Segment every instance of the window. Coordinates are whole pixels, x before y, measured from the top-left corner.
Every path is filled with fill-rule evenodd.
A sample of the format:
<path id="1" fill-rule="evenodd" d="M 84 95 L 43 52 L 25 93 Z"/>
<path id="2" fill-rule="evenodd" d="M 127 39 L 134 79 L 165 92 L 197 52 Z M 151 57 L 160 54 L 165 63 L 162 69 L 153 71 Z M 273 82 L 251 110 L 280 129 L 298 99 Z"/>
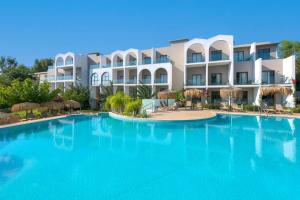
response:
<path id="1" fill-rule="evenodd" d="M 268 105 L 269 106 L 274 106 L 274 94 L 268 94 L 270 95 L 262 96 L 262 102 Z"/>
<path id="2" fill-rule="evenodd" d="M 151 64 L 151 57 L 144 57 L 143 60 L 143 64 Z"/>
<path id="3" fill-rule="evenodd" d="M 221 85 L 222 83 L 222 74 L 220 73 L 212 73 L 211 76 L 211 84 L 214 85 Z"/>
<path id="4" fill-rule="evenodd" d="M 216 103 L 220 103 L 221 101 L 220 92 L 218 91 L 211 91 L 211 103 L 216 104 Z"/>
<path id="5" fill-rule="evenodd" d="M 240 97 L 236 99 L 237 104 L 248 104 L 248 91 L 242 91 L 241 96 Z"/>
<path id="6" fill-rule="evenodd" d="M 151 75 L 143 75 L 143 79 L 142 82 L 145 83 L 151 83 Z"/>
<path id="7" fill-rule="evenodd" d="M 270 57 L 270 48 L 266 48 L 262 49 L 258 49 L 258 57 L 264 59 L 270 59 L 271 55 Z"/>
<path id="8" fill-rule="evenodd" d="M 262 74 L 262 84 L 274 84 L 275 82 L 275 71 L 271 71 L 273 70 L 269 71 L 263 71 Z"/>
<path id="9" fill-rule="evenodd" d="M 191 61 L 192 63 L 201 62 L 203 61 L 202 57 L 202 53 L 192 53 Z"/>
<path id="10" fill-rule="evenodd" d="M 238 62 L 243 61 L 245 60 L 244 55 L 244 51 L 238 51 L 234 52 L 234 61 Z"/>
<path id="11" fill-rule="evenodd" d="M 239 84 L 248 84 L 248 72 L 237 72 L 236 75 L 236 83 Z"/>
<path id="12" fill-rule="evenodd" d="M 219 50 L 215 51 L 211 51 L 211 61 L 217 61 L 222 60 L 222 50 Z"/>
<path id="13" fill-rule="evenodd" d="M 109 73 L 108 72 L 104 72 L 102 75 L 101 81 L 102 85 L 106 85 L 109 84 Z"/>
<path id="14" fill-rule="evenodd" d="M 60 58 L 57 58 L 56 62 L 56 66 L 63 66 L 64 65 L 64 61 L 63 58 L 59 57 Z"/>
<path id="15" fill-rule="evenodd" d="M 160 82 L 163 83 L 167 83 L 167 74 L 160 74 Z"/>
<path id="16" fill-rule="evenodd" d="M 201 85 L 201 81 L 202 77 L 201 74 L 195 74 L 193 75 L 192 76 L 192 85 Z"/>
<path id="17" fill-rule="evenodd" d="M 157 63 L 164 63 L 168 62 L 168 56 L 166 55 L 160 55 L 157 61 Z"/>
<path id="18" fill-rule="evenodd" d="M 91 83 L 93 86 L 97 86 L 99 81 L 98 76 L 98 74 L 97 73 L 93 73 L 91 77 Z"/>

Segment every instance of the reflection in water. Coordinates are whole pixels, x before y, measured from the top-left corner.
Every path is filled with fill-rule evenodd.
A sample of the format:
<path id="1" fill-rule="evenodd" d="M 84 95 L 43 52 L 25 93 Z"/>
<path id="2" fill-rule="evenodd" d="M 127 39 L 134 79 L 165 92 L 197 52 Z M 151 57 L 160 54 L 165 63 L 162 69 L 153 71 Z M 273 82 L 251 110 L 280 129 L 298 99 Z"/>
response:
<path id="1" fill-rule="evenodd" d="M 19 157 L 14 155 L 4 154 L 5 155 L 0 155 L 0 185 L 16 176 L 21 169 L 22 169 L 24 164 L 23 159 Z"/>
<path id="2" fill-rule="evenodd" d="M 34 174 L 26 173 L 27 177 L 34 176 L 23 183 L 31 182 L 38 179 L 46 180 L 39 185 L 45 185 L 43 189 L 57 184 L 66 191 L 70 194 L 86 194 L 74 199 L 92 199 L 96 194 L 102 199 L 119 199 L 115 194 L 126 194 L 123 199 L 140 199 L 151 190 L 153 199 L 177 199 L 176 195 L 171 197 L 167 195 L 180 193 L 184 199 L 215 199 L 202 196 L 196 196 L 203 193 L 207 195 L 221 193 L 225 195 L 224 199 L 231 199 L 230 195 L 238 192 L 233 188 L 238 188 L 242 195 L 237 197 L 252 199 L 245 191 L 249 188 L 256 192 L 263 188 L 259 194 L 263 197 L 274 197 L 267 191 L 287 193 L 285 191 L 294 192 L 287 186 L 291 184 L 296 185 L 300 178 L 297 139 L 300 126 L 299 120 L 275 118 L 221 115 L 212 120 L 206 121 L 157 123 L 124 121 L 116 120 L 104 115 L 98 116 L 73 116 L 58 120 L 53 120 L 46 123 L 38 123 L 33 126 L 1 130 L 0 139 L 0 144 L 3 144 L 0 152 L 10 152 L 2 155 L 15 155 L 14 162 L 8 161 L 3 174 L 13 174 L 20 169 L 23 163 L 22 159 L 32 158 L 35 162 L 35 166 L 27 170 Z M 124 198 L 131 194 L 132 188 L 135 188 L 134 193 L 142 192 L 140 198 Z M 161 188 L 165 188 L 167 196 L 155 196 L 161 194 Z M 199 198 L 189 198 L 191 193 Z M 0 171 L 4 165 L 0 163 Z M 39 190 L 40 195 L 45 190 Z M 57 152 L 56 147 L 60 150 L 66 150 Z"/>

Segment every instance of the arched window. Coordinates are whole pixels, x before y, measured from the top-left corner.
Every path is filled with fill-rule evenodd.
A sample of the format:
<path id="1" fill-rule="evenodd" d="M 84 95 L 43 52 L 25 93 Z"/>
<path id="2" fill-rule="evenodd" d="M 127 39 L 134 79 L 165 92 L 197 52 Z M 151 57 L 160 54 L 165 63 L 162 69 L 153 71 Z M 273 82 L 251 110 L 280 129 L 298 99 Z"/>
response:
<path id="1" fill-rule="evenodd" d="M 99 84 L 99 80 L 98 75 L 97 73 L 93 73 L 91 77 L 91 83 L 93 86 L 97 86 Z"/>
<path id="2" fill-rule="evenodd" d="M 64 65 L 64 61 L 62 57 L 58 57 L 56 61 L 56 66 L 63 66 Z"/>
<path id="3" fill-rule="evenodd" d="M 109 83 L 109 73 L 108 72 L 104 72 L 101 77 L 101 84 L 104 85 L 108 85 Z"/>
<path id="4" fill-rule="evenodd" d="M 73 65 L 73 57 L 69 56 L 67 56 L 65 63 L 65 65 Z"/>

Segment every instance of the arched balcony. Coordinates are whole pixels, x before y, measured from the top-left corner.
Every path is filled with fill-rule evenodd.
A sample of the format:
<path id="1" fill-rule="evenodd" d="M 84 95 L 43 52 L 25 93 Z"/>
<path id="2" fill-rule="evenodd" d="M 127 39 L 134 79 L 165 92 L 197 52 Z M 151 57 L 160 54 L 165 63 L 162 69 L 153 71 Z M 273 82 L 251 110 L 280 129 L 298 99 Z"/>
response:
<path id="1" fill-rule="evenodd" d="M 229 60 L 230 50 L 230 48 L 228 42 L 223 40 L 218 40 L 214 42 L 210 45 L 209 52 L 209 57 L 210 61 L 214 61 Z"/>
<path id="2" fill-rule="evenodd" d="M 91 85 L 94 86 L 98 86 L 99 84 L 99 78 L 97 73 L 93 73 L 91 76 Z"/>
<path id="3" fill-rule="evenodd" d="M 147 69 L 142 69 L 144 70 L 140 71 L 139 75 L 139 79 L 141 83 L 146 84 L 151 84 L 151 72 Z"/>
<path id="4" fill-rule="evenodd" d="M 74 61 L 73 57 L 71 56 L 67 56 L 65 61 L 65 65 L 73 65 Z"/>
<path id="5" fill-rule="evenodd" d="M 187 50 L 186 55 L 186 63 L 194 63 L 205 62 L 205 49 L 203 45 L 199 43 L 194 43 L 196 44 L 192 44 Z"/>
<path id="6" fill-rule="evenodd" d="M 106 86 L 110 84 L 109 73 L 108 72 L 104 72 L 101 76 L 101 85 Z"/>
<path id="7" fill-rule="evenodd" d="M 155 77 L 154 82 L 160 84 L 168 83 L 168 75 L 167 70 L 163 68 L 160 68 L 156 70 L 154 75 Z"/>
<path id="8" fill-rule="evenodd" d="M 113 57 L 113 66 L 116 67 L 122 67 L 123 65 L 123 56 L 120 54 L 115 54 Z"/>
<path id="9" fill-rule="evenodd" d="M 137 57 L 136 53 L 132 52 L 128 52 L 130 53 L 126 54 L 125 58 L 126 66 L 133 66 L 137 65 Z"/>
<path id="10" fill-rule="evenodd" d="M 58 57 L 56 60 L 56 66 L 63 66 L 64 64 L 64 59 L 62 57 Z"/>

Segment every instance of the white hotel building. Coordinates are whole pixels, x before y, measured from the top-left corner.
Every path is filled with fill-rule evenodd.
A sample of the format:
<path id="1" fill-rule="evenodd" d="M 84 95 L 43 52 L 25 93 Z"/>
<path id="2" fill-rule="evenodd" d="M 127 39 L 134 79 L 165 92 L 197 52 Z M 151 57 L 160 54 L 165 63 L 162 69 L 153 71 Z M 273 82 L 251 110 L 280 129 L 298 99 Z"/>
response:
<path id="1" fill-rule="evenodd" d="M 198 38 L 190 40 L 186 39 L 171 41 L 169 46 L 165 47 L 146 49 L 147 50 L 130 49 L 123 51 L 119 50 L 107 55 L 103 55 L 98 53 L 94 53 L 83 55 L 78 55 L 73 53 L 59 54 L 55 57 L 55 62 L 41 78 L 50 82 L 53 88 L 59 87 L 67 88 L 75 84 L 79 84 L 90 87 L 92 98 L 99 90 L 101 85 L 107 85 L 111 80 L 115 91 L 121 90 L 128 94 L 135 92 L 137 85 L 142 83 L 150 86 L 153 92 L 169 89 L 179 90 L 193 88 L 204 89 L 207 93 L 209 103 L 216 103 L 220 101 L 220 89 L 228 87 L 238 87 L 243 89 L 243 97 L 240 103 L 249 104 L 258 104 L 261 98 L 267 101 L 271 104 L 280 103 L 290 107 L 294 107 L 293 95 L 285 96 L 281 94 L 270 95 L 261 97 L 260 93 L 261 87 L 267 87 L 276 85 L 294 88 L 295 72 L 295 56 L 282 59 L 278 54 L 278 43 L 264 42 L 254 42 L 250 44 L 234 45 L 234 38 L 230 35 L 218 35 L 208 39 L 202 39 Z"/>

